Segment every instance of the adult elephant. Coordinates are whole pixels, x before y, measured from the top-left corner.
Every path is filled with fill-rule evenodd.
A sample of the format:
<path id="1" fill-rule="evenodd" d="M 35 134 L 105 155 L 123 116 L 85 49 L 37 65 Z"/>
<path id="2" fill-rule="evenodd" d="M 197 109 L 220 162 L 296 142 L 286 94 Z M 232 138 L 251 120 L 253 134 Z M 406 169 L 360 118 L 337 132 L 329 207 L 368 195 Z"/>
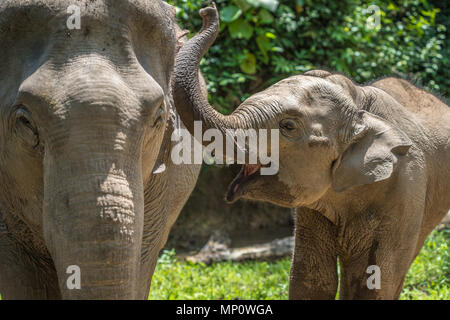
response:
<path id="1" fill-rule="evenodd" d="M 427 236 L 442 219 L 450 207 L 450 108 L 441 100 L 401 79 L 388 78 L 376 82 L 369 86 L 359 86 L 344 76 L 318 70 L 286 79 L 249 98 L 228 117 L 213 110 L 199 90 L 199 80 L 196 74 L 200 59 L 214 40 L 219 28 L 218 13 L 213 7 L 201 11 L 204 21 L 203 29 L 183 47 L 177 57 L 177 68 L 175 72 L 174 98 L 179 112 L 188 129 L 192 130 L 194 120 L 201 121 L 205 131 L 212 128 L 220 130 L 225 138 L 231 129 L 279 129 L 279 169 L 277 175 L 261 175 L 261 164 L 246 164 L 230 186 L 227 199 L 232 202 L 240 198 L 265 201 L 291 208 L 297 208 L 296 241 L 291 272 L 290 298 L 335 299 L 338 283 L 337 264 L 338 258 L 341 270 L 340 299 L 393 299 L 398 297 L 408 268 L 420 250 Z"/>
<path id="2" fill-rule="evenodd" d="M 53 298 L 76 299 L 146 299 L 158 254 L 166 241 L 169 230 L 194 187 L 200 169 L 199 165 L 174 165 L 168 160 L 172 146 L 171 135 L 175 128 L 182 126 L 173 104 L 170 82 L 176 54 L 182 34 L 175 21 L 175 9 L 164 2 L 139 0 L 122 1 L 4 0 L 0 4 L 0 205 L 0 293 L 4 299 L 38 299 Z M 81 22 L 77 29 L 77 12 Z"/>

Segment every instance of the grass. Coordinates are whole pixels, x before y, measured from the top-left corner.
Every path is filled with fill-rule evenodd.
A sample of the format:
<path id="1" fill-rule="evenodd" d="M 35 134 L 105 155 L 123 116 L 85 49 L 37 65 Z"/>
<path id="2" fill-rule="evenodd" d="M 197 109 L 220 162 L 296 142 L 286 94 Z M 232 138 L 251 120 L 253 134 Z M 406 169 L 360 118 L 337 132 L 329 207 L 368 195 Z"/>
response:
<path id="1" fill-rule="evenodd" d="M 252 262 L 238 263 L 228 262 L 213 264 L 209 266 L 202 264 L 194 264 L 183 261 L 178 261 L 174 250 L 165 250 L 160 258 L 152 282 L 152 289 L 148 299 L 195 299 L 199 300 L 206 299 L 288 299 L 288 285 L 290 262 L 289 258 L 282 259 L 274 262 Z M 408 272 L 400 299 L 406 300 L 415 299 L 450 300 L 450 230 L 445 230 L 440 232 L 434 231 L 428 238 L 424 246 Z"/>
<path id="2" fill-rule="evenodd" d="M 429 236 L 420 253 L 415 260 L 407 274 L 400 299 L 407 300 L 416 299 L 425 300 L 450 300 L 450 230 L 444 230 L 439 232 L 435 231 Z"/>
<path id="3" fill-rule="evenodd" d="M 214 264 L 210 266 L 176 261 L 175 252 L 172 250 L 164 252 L 156 269 L 152 282 L 152 290 L 150 290 L 150 299 L 223 299 L 227 300 L 239 298 L 256 299 L 286 299 L 288 291 L 288 282 L 290 261 L 286 258 L 275 262 L 253 262 L 239 263 L 227 262 Z"/>

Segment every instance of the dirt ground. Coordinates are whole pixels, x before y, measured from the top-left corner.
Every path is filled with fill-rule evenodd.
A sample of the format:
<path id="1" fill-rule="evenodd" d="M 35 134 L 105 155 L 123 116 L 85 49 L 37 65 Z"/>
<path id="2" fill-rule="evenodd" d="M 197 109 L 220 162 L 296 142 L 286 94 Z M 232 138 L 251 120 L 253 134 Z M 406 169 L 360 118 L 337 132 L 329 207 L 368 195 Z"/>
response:
<path id="1" fill-rule="evenodd" d="M 196 188 L 181 213 L 171 231 L 166 248 L 175 248 L 179 253 L 197 250 L 205 244 L 214 230 L 226 231 L 232 239 L 231 247 L 250 245 L 292 235 L 294 225 L 291 210 L 264 203 L 240 201 L 232 205 L 227 204 L 224 199 L 227 187 L 239 170 L 239 166 L 223 167 L 213 167 L 203 166 Z"/>

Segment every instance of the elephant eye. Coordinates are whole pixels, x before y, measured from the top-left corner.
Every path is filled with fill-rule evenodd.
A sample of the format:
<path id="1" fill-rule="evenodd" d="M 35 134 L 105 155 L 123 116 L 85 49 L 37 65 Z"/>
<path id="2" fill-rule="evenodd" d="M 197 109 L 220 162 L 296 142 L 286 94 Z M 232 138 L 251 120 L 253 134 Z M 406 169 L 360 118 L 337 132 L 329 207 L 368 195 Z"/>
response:
<path id="1" fill-rule="evenodd" d="M 28 110 L 24 106 L 20 106 L 15 112 L 14 116 L 15 120 L 15 128 L 14 128 L 16 135 L 20 138 L 26 143 L 32 146 L 32 147 L 36 147 L 39 143 L 39 136 L 35 125 Z"/>
<path id="2" fill-rule="evenodd" d="M 280 123 L 280 129 L 288 131 L 291 131 L 296 130 L 297 126 L 297 124 L 294 120 L 290 119 L 283 119 Z"/>
<path id="3" fill-rule="evenodd" d="M 23 116 L 20 116 L 18 119 L 19 122 L 23 125 L 32 130 L 33 128 L 31 123 L 29 119 Z"/>

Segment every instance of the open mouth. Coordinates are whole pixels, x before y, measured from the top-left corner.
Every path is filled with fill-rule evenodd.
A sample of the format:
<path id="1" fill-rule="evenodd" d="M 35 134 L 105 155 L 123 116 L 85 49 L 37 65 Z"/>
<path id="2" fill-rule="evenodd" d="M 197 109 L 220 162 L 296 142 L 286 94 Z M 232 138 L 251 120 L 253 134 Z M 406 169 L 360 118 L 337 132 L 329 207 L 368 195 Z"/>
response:
<path id="1" fill-rule="evenodd" d="M 240 172 L 230 185 L 226 196 L 226 200 L 230 203 L 236 201 L 238 197 L 242 192 L 242 188 L 246 185 L 251 181 L 260 176 L 260 172 L 261 166 L 260 164 L 252 165 L 243 165 Z"/>

